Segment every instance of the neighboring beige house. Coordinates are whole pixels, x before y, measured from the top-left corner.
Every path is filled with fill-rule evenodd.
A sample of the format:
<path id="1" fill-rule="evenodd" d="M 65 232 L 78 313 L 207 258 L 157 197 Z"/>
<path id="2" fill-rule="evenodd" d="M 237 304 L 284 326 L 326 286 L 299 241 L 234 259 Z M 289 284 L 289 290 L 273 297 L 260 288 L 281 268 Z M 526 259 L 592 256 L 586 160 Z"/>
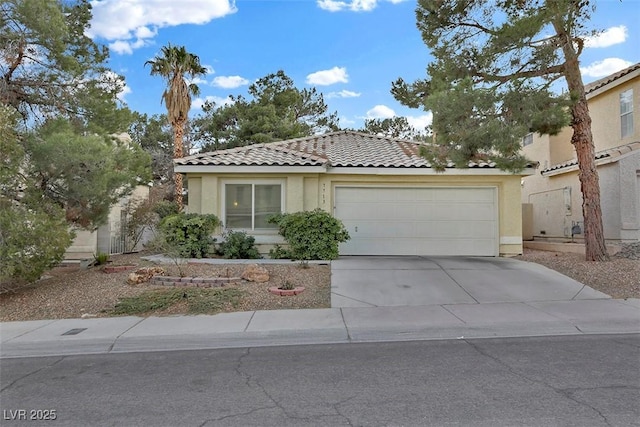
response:
<path id="1" fill-rule="evenodd" d="M 124 197 L 111 207 L 108 218 L 106 223 L 94 231 L 79 229 L 75 229 L 76 236 L 72 244 L 65 253 L 65 260 L 91 259 L 99 253 L 115 254 L 138 250 L 145 238 L 135 246 L 134 243 L 127 240 L 126 225 L 127 206 L 149 198 L 150 189 L 148 185 L 137 185 L 129 196 Z M 126 133 L 113 134 L 112 137 L 126 144 L 132 144 L 131 136 Z"/>
<path id="2" fill-rule="evenodd" d="M 601 202 L 605 239 L 612 241 L 640 241 L 640 62 L 626 69 L 585 86 L 592 122 L 592 129 L 596 154 L 596 163 L 600 180 Z M 524 237 L 537 239 L 572 238 L 572 233 L 583 232 L 582 197 L 578 176 L 578 167 L 574 149 L 571 143 L 572 129 L 568 127 L 556 136 L 530 134 L 523 140 L 523 152 L 526 157 L 540 164 L 537 173 L 522 179 L 522 200 L 524 204 L 525 220 Z M 578 234 L 573 237 L 579 239 L 582 235 Z"/>
<path id="3" fill-rule="evenodd" d="M 114 254 L 128 252 L 140 249 L 139 246 L 145 241 L 141 241 L 136 245 L 128 239 L 125 227 L 126 223 L 127 207 L 129 203 L 136 203 L 149 197 L 149 186 L 145 185 L 137 185 L 131 195 L 121 199 L 118 203 L 112 206 L 106 223 L 94 231 L 90 231 L 81 229 L 75 229 L 76 237 L 71 245 L 65 253 L 65 259 L 69 260 L 86 259 L 91 259 L 99 253 Z"/>
<path id="4" fill-rule="evenodd" d="M 449 165 L 444 172 L 438 173 L 420 156 L 418 143 L 347 131 L 193 155 L 175 161 L 175 171 L 188 176 L 188 212 L 211 213 L 218 216 L 226 228 L 246 231 L 255 237 L 261 252 L 265 253 L 272 244 L 282 242 L 274 225 L 267 222 L 268 216 L 274 213 L 322 209 L 341 219 L 352 238 L 340 246 L 341 255 L 463 255 L 486 256 L 522 254 L 521 177 L 534 172 L 530 168 L 518 175 L 502 171 L 489 163 L 470 163 L 468 168 L 460 169 Z"/>

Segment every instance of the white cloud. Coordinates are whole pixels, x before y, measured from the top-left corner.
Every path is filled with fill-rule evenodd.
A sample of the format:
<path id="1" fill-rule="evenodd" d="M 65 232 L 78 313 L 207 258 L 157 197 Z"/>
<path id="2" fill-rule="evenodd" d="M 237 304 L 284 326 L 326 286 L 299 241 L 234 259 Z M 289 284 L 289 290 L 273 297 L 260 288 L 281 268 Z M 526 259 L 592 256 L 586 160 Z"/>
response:
<path id="1" fill-rule="evenodd" d="M 205 73 L 208 75 L 214 74 L 215 72 L 214 68 L 210 65 L 204 64 L 202 64 L 203 68 L 205 68 Z"/>
<path id="2" fill-rule="evenodd" d="M 421 132 L 424 132 L 427 126 L 431 125 L 433 118 L 432 112 L 428 112 L 427 114 L 419 116 L 406 116 L 408 123 L 417 130 Z"/>
<path id="3" fill-rule="evenodd" d="M 341 126 L 354 126 L 356 123 L 356 121 L 350 119 L 345 116 L 343 116 L 339 118 L 339 122 Z"/>
<path id="4" fill-rule="evenodd" d="M 175 26 L 183 24 L 203 24 L 236 12 L 234 0 L 194 0 L 186 1 L 164 0 L 139 0 L 135 1 L 125 0 L 93 0 L 91 26 L 87 33 L 91 37 L 99 37 L 110 41 L 114 41 L 112 49 L 117 53 L 131 53 L 130 51 L 149 43 L 149 39 L 155 36 L 159 28 Z"/>
<path id="5" fill-rule="evenodd" d="M 348 77 L 345 67 L 337 67 L 327 70 L 323 70 L 312 73 L 307 76 L 306 81 L 307 84 L 320 85 L 329 85 L 337 83 L 348 83 Z"/>
<path id="6" fill-rule="evenodd" d="M 394 110 L 384 105 L 376 105 L 371 109 L 367 111 L 366 116 L 367 119 L 380 119 L 391 118 L 395 116 L 396 114 Z"/>
<path id="7" fill-rule="evenodd" d="M 200 77 L 194 77 L 193 79 L 189 80 L 188 79 L 188 83 L 199 85 L 207 84 L 208 83 L 207 80 Z"/>
<path id="8" fill-rule="evenodd" d="M 135 37 L 139 39 L 146 39 L 154 37 L 157 35 L 157 29 L 150 29 L 146 26 L 142 26 L 135 29 Z"/>
<path id="9" fill-rule="evenodd" d="M 201 109 L 205 102 L 211 102 L 215 103 L 217 109 L 226 105 L 230 105 L 235 102 L 228 96 L 224 98 L 216 96 L 207 96 L 204 98 L 197 98 L 193 100 L 191 106 L 195 109 Z"/>
<path id="10" fill-rule="evenodd" d="M 219 76 L 214 78 L 212 84 L 214 86 L 227 89 L 231 89 L 239 87 L 248 84 L 249 82 L 248 80 L 239 76 Z"/>
<path id="11" fill-rule="evenodd" d="M 346 10 L 357 12 L 370 11 L 377 7 L 380 0 L 353 0 L 349 1 L 335 0 L 317 0 L 317 5 L 322 9 L 332 12 L 336 12 Z M 395 4 L 397 4 L 407 0 L 385 0 Z"/>
<path id="12" fill-rule="evenodd" d="M 604 77 L 617 72 L 632 65 L 634 63 L 618 58 L 607 58 L 601 61 L 597 61 L 585 67 L 581 67 L 581 71 L 584 76 L 597 78 Z"/>
<path id="13" fill-rule="evenodd" d="M 115 42 L 109 44 L 110 51 L 120 54 L 132 54 L 133 50 L 149 44 L 149 42 L 143 39 L 139 39 L 134 42 L 119 40 Z"/>
<path id="14" fill-rule="evenodd" d="M 339 92 L 331 92 L 327 94 L 327 98 L 348 98 L 357 97 L 361 96 L 361 93 L 351 91 L 347 90 L 343 90 Z"/>
<path id="15" fill-rule="evenodd" d="M 125 97 L 132 92 L 131 88 L 125 83 L 123 87 L 121 89 L 119 93 L 118 91 L 117 97 L 120 101 L 125 102 L 126 102 Z"/>
<path id="16" fill-rule="evenodd" d="M 621 26 L 612 27 L 595 36 L 586 38 L 585 43 L 585 47 L 598 48 L 602 48 L 607 47 L 625 42 L 627 38 L 627 28 L 623 25 L 619 25 Z"/>

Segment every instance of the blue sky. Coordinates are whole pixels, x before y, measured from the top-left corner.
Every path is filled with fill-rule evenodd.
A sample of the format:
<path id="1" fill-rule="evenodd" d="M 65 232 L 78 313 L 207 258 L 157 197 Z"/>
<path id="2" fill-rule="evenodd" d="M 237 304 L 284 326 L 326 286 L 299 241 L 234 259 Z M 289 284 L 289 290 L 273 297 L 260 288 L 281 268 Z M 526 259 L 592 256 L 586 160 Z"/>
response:
<path id="1" fill-rule="evenodd" d="M 110 46 L 110 68 L 125 77 L 127 85 L 121 97 L 132 110 L 148 114 L 165 113 L 159 99 L 166 83 L 160 78 L 151 76 L 144 63 L 158 54 L 160 48 L 168 43 L 185 46 L 188 51 L 198 56 L 210 72 L 198 82 L 202 94 L 193 103 L 191 116 L 198 114 L 200 105 L 207 99 L 222 103 L 231 95 L 246 95 L 248 85 L 267 74 L 282 70 L 301 88 L 314 86 L 323 93 L 330 111 L 336 111 L 343 127 L 361 127 L 365 118 L 383 118 L 395 115 L 405 116 L 418 128 L 430 123 L 431 113 L 402 106 L 390 94 L 391 82 L 400 77 L 409 82 L 424 77 L 430 56 L 415 25 L 416 0 L 210 0 L 96 0 L 92 2 L 94 15 L 90 32 L 95 41 Z M 640 0 L 598 0 L 590 25 L 604 33 L 590 41 L 582 56 L 583 77 L 586 84 L 640 61 Z"/>

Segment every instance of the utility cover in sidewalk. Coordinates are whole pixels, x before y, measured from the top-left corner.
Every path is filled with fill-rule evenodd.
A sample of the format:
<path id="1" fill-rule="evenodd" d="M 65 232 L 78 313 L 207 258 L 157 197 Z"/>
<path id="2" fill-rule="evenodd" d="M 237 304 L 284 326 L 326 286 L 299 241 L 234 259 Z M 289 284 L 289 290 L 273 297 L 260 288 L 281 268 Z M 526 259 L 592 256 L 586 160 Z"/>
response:
<path id="1" fill-rule="evenodd" d="M 86 330 L 88 328 L 74 328 L 76 329 L 72 329 L 62 334 L 62 336 L 69 335 L 76 335 Z"/>

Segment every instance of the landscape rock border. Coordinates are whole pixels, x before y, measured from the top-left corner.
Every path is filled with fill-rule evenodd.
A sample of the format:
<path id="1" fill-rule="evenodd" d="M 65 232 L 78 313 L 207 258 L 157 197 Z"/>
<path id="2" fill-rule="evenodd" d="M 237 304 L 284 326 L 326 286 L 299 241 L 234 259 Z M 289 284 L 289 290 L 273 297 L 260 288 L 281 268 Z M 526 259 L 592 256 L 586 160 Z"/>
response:
<path id="1" fill-rule="evenodd" d="M 282 289 L 278 287 L 269 287 L 268 290 L 272 293 L 281 296 L 293 296 L 297 295 L 301 293 L 305 290 L 305 287 L 296 287 L 293 289 Z"/>
<path id="2" fill-rule="evenodd" d="M 237 285 L 241 283 L 242 279 L 238 277 L 217 277 L 213 278 L 195 277 L 184 277 L 162 276 L 158 275 L 151 278 L 150 283 L 154 285 L 170 286 L 175 287 L 199 287 L 204 288 L 217 287 L 221 287 L 229 285 Z"/>

